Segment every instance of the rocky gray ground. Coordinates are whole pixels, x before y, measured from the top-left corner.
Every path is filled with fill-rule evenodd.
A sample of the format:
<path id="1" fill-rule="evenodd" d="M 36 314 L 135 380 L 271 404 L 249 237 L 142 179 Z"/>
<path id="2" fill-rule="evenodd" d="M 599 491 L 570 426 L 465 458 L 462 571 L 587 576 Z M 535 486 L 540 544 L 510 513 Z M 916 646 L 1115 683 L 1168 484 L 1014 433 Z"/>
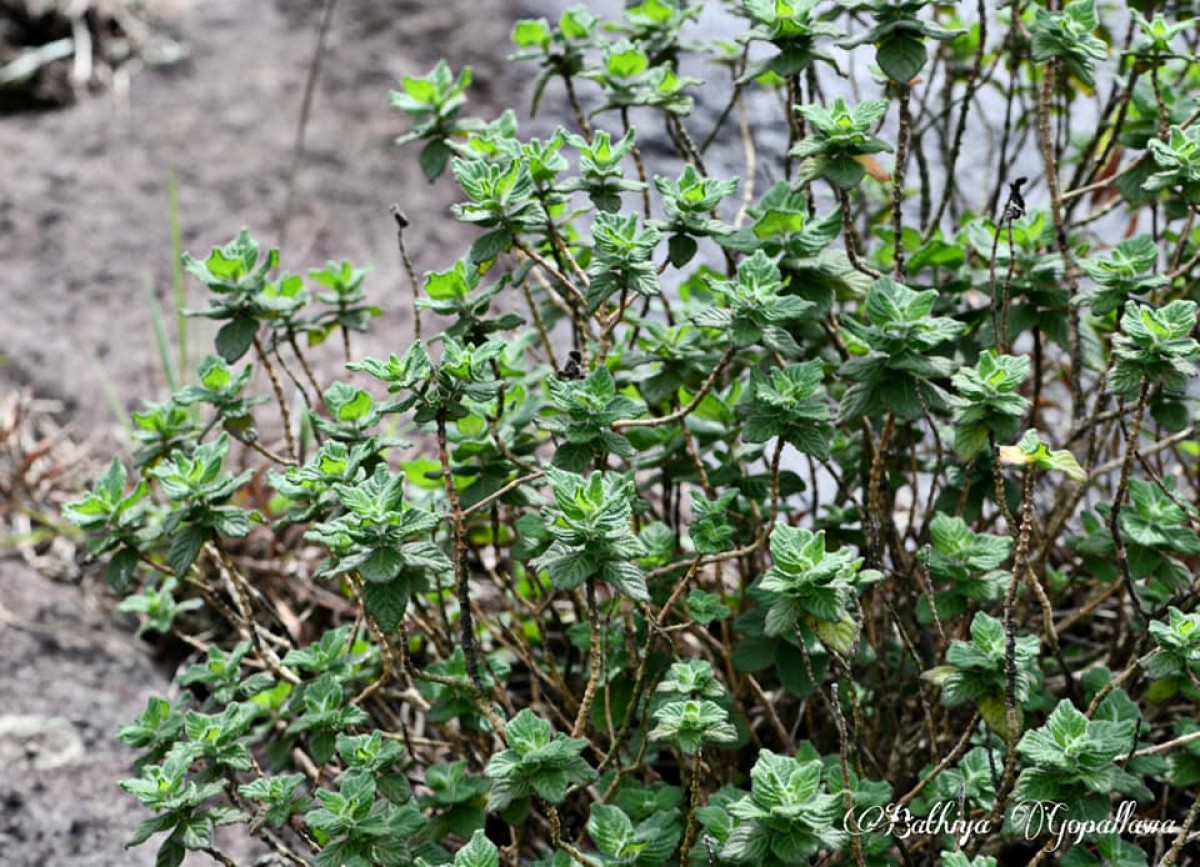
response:
<path id="1" fill-rule="evenodd" d="M 153 345 L 149 293 L 165 302 L 170 293 L 171 260 L 167 184 L 172 166 L 178 180 L 183 247 L 200 255 L 248 225 L 265 245 L 276 243 L 301 95 L 315 41 L 321 3 L 314 0 L 157 0 L 163 28 L 189 51 L 186 61 L 144 69 L 132 76 L 128 93 L 93 96 L 66 110 L 0 118 L 0 397 L 22 386 L 63 402 L 71 433 L 103 458 L 124 441 L 107 389 L 126 411 L 138 408 L 138 398 L 162 399 L 166 393 Z M 111 737 L 116 727 L 141 711 L 149 694 L 166 690 L 169 677 L 93 583 L 81 587 L 44 578 L 0 547 L 0 861 L 8 867 L 153 864 L 153 846 L 122 850 L 143 812 L 114 782 L 125 775 L 132 756 Z M 476 68 L 476 104 L 519 90 L 519 84 L 501 78 L 514 9 L 511 0 L 344 0 L 337 7 L 307 138 L 283 265 L 298 273 L 334 257 L 374 266 L 368 285 L 386 308 L 390 294 L 409 291 L 398 266 L 390 204 L 399 202 L 413 222 L 407 240 L 418 269 L 444 268 L 455 255 L 458 232 L 447 213 L 449 187 L 432 188 L 421 178 L 414 151 L 402 152 L 393 143 L 407 123 L 386 101 L 403 73 L 424 74 L 441 55 Z M 410 330 L 401 313 L 386 315 L 371 351 L 394 351 Z M 190 329 L 197 359 L 203 353 L 204 321 Z M 187 864 L 212 863 L 197 854 Z M 203 303 L 191 286 L 189 303 Z"/>

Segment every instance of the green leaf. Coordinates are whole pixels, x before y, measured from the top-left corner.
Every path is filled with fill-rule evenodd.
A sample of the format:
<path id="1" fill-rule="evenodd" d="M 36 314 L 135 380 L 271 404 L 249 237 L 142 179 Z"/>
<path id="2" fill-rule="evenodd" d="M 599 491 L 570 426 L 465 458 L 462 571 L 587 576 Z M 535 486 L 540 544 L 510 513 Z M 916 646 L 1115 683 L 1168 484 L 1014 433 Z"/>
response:
<path id="1" fill-rule="evenodd" d="M 894 81 L 906 85 L 916 77 L 924 66 L 927 59 L 925 46 L 921 40 L 905 35 L 900 35 L 884 40 L 877 48 L 876 60 L 885 73 Z"/>
<path id="2" fill-rule="evenodd" d="M 698 245 L 695 239 L 687 235 L 676 234 L 671 236 L 668 242 L 668 259 L 675 268 L 681 269 L 691 261 L 698 249 Z"/>
<path id="3" fill-rule="evenodd" d="M 470 259 L 472 263 L 479 264 L 490 262 L 495 259 L 509 248 L 514 240 L 512 234 L 507 228 L 500 228 L 487 233 L 476 240 L 470 250 Z"/>
<path id="4" fill-rule="evenodd" d="M 453 154 L 452 149 L 443 141 L 438 138 L 427 143 L 420 152 L 418 158 L 423 173 L 427 180 L 431 183 L 439 178 L 444 172 L 450 158 Z"/>
<path id="5" fill-rule="evenodd" d="M 483 830 L 476 830 L 467 844 L 454 855 L 454 867 L 499 867 L 499 853 L 497 847 L 488 840 Z"/>
<path id="6" fill-rule="evenodd" d="M 180 867 L 184 860 L 187 851 L 181 838 L 173 834 L 160 845 L 155 858 L 155 867 Z"/>
<path id="7" fill-rule="evenodd" d="M 181 528 L 172 538 L 168 553 L 168 562 L 175 574 L 182 576 L 187 575 L 198 556 L 203 546 L 211 538 L 211 531 L 205 527 L 196 525 L 188 525 Z"/>
<path id="8" fill-rule="evenodd" d="M 999 453 L 1001 463 L 1012 465 L 1036 465 L 1039 469 L 1061 471 L 1072 480 L 1081 483 L 1087 481 L 1087 475 L 1072 453 L 1065 450 L 1051 451 L 1047 445 L 1040 440 L 1037 431 L 1031 429 L 1026 432 L 1018 444 L 1013 446 L 1000 446 Z"/>
<path id="9" fill-rule="evenodd" d="M 588 825 L 588 832 L 600 851 L 605 854 L 617 858 L 624 857 L 626 844 L 633 838 L 633 825 L 629 818 L 619 807 L 603 804 L 593 804 Z"/>
<path id="10" fill-rule="evenodd" d="M 549 45 L 552 33 L 544 17 L 538 19 L 523 19 L 516 22 L 512 35 L 512 40 L 520 48 L 528 48 L 532 47 L 545 48 Z"/>
<path id="11" fill-rule="evenodd" d="M 408 589 L 402 581 L 392 581 L 387 583 L 368 583 L 363 588 L 363 598 L 366 611 L 378 624 L 385 633 L 392 633 L 397 629 L 403 618 L 409 596 Z"/>
<path id="12" fill-rule="evenodd" d="M 258 321 L 249 317 L 240 316 L 232 319 L 219 330 L 216 336 L 216 349 L 221 358 L 230 363 L 236 362 L 245 355 L 252 345 L 259 327 Z"/>

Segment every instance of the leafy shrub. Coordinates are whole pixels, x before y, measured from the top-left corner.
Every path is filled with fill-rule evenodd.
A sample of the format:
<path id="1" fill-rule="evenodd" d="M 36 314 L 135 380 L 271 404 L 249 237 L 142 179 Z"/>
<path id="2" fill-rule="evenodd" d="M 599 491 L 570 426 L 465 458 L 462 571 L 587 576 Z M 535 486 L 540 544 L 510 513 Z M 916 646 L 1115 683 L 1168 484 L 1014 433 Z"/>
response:
<path id="1" fill-rule="evenodd" d="M 1124 50 L 1091 1 L 1006 6 L 995 19 L 968 21 L 948 4 L 747 0 L 726 5 L 750 24 L 734 41 L 699 42 L 687 36 L 697 10 L 672 0 L 645 0 L 606 28 L 582 7 L 515 26 L 518 57 L 540 63 L 536 99 L 560 81 L 576 128 L 523 140 L 512 110 L 490 123 L 464 115 L 470 70 L 407 77 L 392 103 L 410 117 L 426 176 L 451 175 L 463 192 L 453 216 L 479 232 L 463 256 L 414 283 L 416 338 L 391 357 L 353 359 L 350 339 L 376 316 L 364 271 L 342 262 L 295 277 L 247 232 L 184 265 L 212 294 L 203 315 L 223 323 L 194 383 L 136 415 L 134 476 L 116 459 L 93 491 L 67 508 L 148 630 L 202 640 L 208 655 L 182 672 L 180 701 L 155 700 L 119 736 L 142 754 L 125 787 L 152 812 L 132 842 L 165 832 L 158 863 L 176 865 L 193 849 L 221 858 L 213 828 L 241 822 L 292 864 L 811 864 L 834 852 L 840 863 L 984 865 L 1051 854 L 1061 841 L 1050 828 L 1033 855 L 1011 808 L 1060 801 L 1066 819 L 1104 820 L 1120 798 L 1163 823 L 1158 841 L 1090 827 L 1063 863 L 1179 862 L 1195 813 L 1200 747 L 1190 722 L 1200 695 L 1193 379 L 1196 365 L 1198 68 L 1187 61 L 1197 30 L 1134 12 Z M 693 52 L 729 67 L 728 109 L 701 139 L 684 61 Z M 881 72 L 870 99 L 824 98 L 849 51 L 871 44 Z M 731 116 L 742 118 L 746 179 L 709 174 L 707 148 Z M 306 357 L 335 333 L 342 338 L 348 377 L 321 387 Z M 988 134 L 1001 169 L 978 189 L 959 180 Z M 758 92 L 779 96 L 786 112 L 750 122 L 744 102 Z M 1003 177 L 1023 148 L 1043 160 L 1034 181 Z M 1070 123 L 1092 93 L 1105 94 L 1096 126 Z M 761 124 L 787 131 L 786 148 L 756 152 Z M 421 312 L 437 315 L 440 334 L 420 339 Z M 985 93 L 1005 108 L 989 119 L 974 104 Z M 916 838 L 895 817 L 926 821 Z M 758 190 L 760 160 L 777 183 Z"/>

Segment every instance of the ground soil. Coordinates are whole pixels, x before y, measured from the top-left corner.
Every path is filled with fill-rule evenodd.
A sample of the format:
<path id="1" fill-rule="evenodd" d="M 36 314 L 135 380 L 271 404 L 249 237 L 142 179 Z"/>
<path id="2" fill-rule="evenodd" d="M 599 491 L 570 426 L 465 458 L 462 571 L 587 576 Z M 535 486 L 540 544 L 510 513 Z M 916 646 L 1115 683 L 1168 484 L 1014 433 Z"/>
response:
<path id="1" fill-rule="evenodd" d="M 160 26 L 189 51 L 186 60 L 169 66 L 148 66 L 132 76 L 127 94 L 91 95 L 69 109 L 0 118 L 0 395 L 21 387 L 63 402 L 62 421 L 100 460 L 123 446 L 119 415 L 166 394 L 152 335 L 150 297 L 168 303 L 171 279 L 168 176 L 177 176 L 183 248 L 202 255 L 247 225 L 265 244 L 276 244 L 298 114 L 322 3 L 311 0 L 159 0 Z M 408 127 L 386 101 L 403 73 L 425 73 L 442 55 L 475 67 L 475 105 L 488 117 L 487 104 L 521 89 L 503 59 L 516 10 L 514 0 L 343 0 L 336 12 L 307 136 L 283 262 L 294 273 L 340 258 L 373 267 L 368 286 L 388 312 L 368 350 L 400 351 L 412 329 L 401 311 L 409 290 L 399 266 L 389 205 L 399 203 L 411 221 L 407 244 L 419 270 L 449 266 L 461 234 L 447 215 L 449 186 L 431 187 L 421 178 L 414 152 L 401 152 L 392 141 Z M 0 548 L 0 858 L 5 866 L 153 864 L 153 845 L 124 852 L 122 847 L 145 812 L 115 786 L 133 757 L 111 737 L 116 727 L 141 712 L 149 694 L 167 692 L 171 673 L 112 608 L 95 579 L 70 584 L 46 578 Z M 190 327 L 194 357 L 204 354 L 206 321 Z M 232 841 L 229 849 L 250 864 L 254 850 Z M 197 287 L 190 285 L 189 304 L 204 306 Z M 212 863 L 197 854 L 187 864 Z"/>

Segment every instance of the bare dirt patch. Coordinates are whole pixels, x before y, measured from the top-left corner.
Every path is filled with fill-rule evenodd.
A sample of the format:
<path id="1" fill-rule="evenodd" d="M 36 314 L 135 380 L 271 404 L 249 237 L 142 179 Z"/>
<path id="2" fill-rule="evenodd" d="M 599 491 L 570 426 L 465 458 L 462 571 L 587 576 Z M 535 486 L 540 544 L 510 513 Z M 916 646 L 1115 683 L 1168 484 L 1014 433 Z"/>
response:
<path id="1" fill-rule="evenodd" d="M 106 459 L 124 440 L 113 399 L 127 412 L 139 408 L 138 398 L 163 399 L 165 388 L 152 337 L 150 295 L 166 303 L 171 281 L 168 176 L 177 176 L 183 248 L 202 255 L 247 225 L 265 245 L 276 244 L 300 102 L 323 4 L 309 0 L 163 0 L 155 5 L 162 29 L 187 49 L 187 58 L 173 65 L 149 66 L 131 76 L 129 90 L 85 99 L 67 110 L 13 115 L 0 120 L 0 396 L 22 386 L 61 401 L 70 435 Z M 153 846 L 122 851 L 143 811 L 114 785 L 126 773 L 132 756 L 113 739 L 114 729 L 141 711 L 149 694 L 166 691 L 170 675 L 119 618 L 93 582 L 80 587 L 49 580 L 12 556 L 0 560 L 0 846 L 6 866 L 153 864 Z M 387 106 L 387 92 L 404 73 L 424 74 L 442 55 L 476 68 L 475 111 L 487 115 L 489 96 L 519 91 L 519 83 L 501 78 L 515 4 L 507 0 L 441 2 L 346 0 L 337 7 L 308 131 L 283 266 L 298 273 L 334 257 L 374 267 L 367 285 L 387 312 L 367 351 L 402 351 L 411 330 L 400 311 L 410 292 L 398 264 L 390 205 L 398 202 L 412 221 L 406 239 L 418 270 L 447 267 L 461 235 L 447 215 L 448 187 L 430 188 L 413 158 L 393 145 L 405 121 Z M 208 344 L 207 322 L 195 320 L 190 330 L 195 362 Z M 195 286 L 188 287 L 190 305 L 205 306 Z"/>

